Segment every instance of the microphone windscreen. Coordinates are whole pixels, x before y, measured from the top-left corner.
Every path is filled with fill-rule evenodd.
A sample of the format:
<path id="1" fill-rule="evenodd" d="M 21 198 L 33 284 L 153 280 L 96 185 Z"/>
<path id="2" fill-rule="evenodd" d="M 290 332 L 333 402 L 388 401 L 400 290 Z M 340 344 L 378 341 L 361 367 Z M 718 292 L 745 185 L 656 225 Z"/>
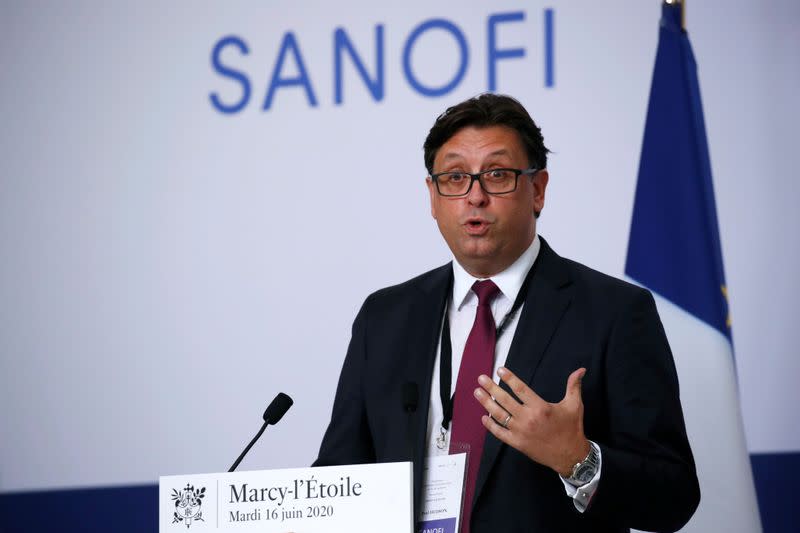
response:
<path id="1" fill-rule="evenodd" d="M 402 401 L 404 410 L 412 413 L 416 411 L 418 402 L 418 385 L 414 382 L 407 382 L 403 384 L 402 391 Z"/>
<path id="2" fill-rule="evenodd" d="M 263 418 L 266 423 L 272 425 L 276 424 L 284 415 L 293 404 L 293 400 L 287 395 L 281 392 L 273 400 L 264 412 Z"/>

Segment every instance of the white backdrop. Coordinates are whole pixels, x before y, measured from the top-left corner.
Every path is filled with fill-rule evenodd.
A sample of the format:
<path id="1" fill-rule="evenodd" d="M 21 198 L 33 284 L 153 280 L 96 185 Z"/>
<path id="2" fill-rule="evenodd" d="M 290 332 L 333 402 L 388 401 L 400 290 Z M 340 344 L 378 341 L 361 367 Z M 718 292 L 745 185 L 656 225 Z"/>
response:
<path id="1" fill-rule="evenodd" d="M 205 3 L 3 2 L 0 7 L 0 429 L 0 491 L 155 482 L 159 474 L 225 470 L 259 426 L 262 410 L 278 390 L 288 392 L 297 402 L 280 425 L 270 430 L 241 466 L 248 469 L 307 465 L 313 460 L 325 426 L 354 315 L 367 293 L 446 262 L 450 256 L 429 214 L 421 145 L 436 116 L 451 104 L 488 89 L 488 19 L 495 14 L 522 13 L 522 20 L 498 24 L 497 47 L 525 49 L 524 57 L 497 61 L 497 90 L 520 98 L 540 125 L 552 154 L 547 204 L 538 228 L 559 253 L 622 277 L 660 10 L 659 1 L 427 2 L 413 0 L 386 6 L 353 1 Z M 798 329 L 794 323 L 800 266 L 796 130 L 800 117 L 795 93 L 800 83 L 800 4 L 792 0 L 735 3 L 709 0 L 690 3 L 686 22 L 698 61 L 714 177 L 747 442 L 751 452 L 800 450 L 800 428 L 795 422 Z M 403 67 L 403 50 L 413 29 L 433 18 L 446 19 L 464 33 L 469 51 L 466 74 L 455 90 L 438 98 L 423 96 L 408 83 Z M 461 56 L 451 33 L 432 29 L 413 43 L 413 73 L 430 86 L 443 85 L 456 74 Z M 375 72 L 376 28 L 383 26 L 384 97 L 377 103 L 345 54 L 342 105 L 334 103 L 334 31 L 344 28 L 371 77 Z M 285 33 L 293 34 L 318 104 L 311 107 L 301 86 L 277 88 L 269 111 L 261 110 Z M 224 115 L 210 103 L 212 92 L 228 104 L 241 99 L 241 85 L 213 69 L 210 58 L 215 44 L 233 34 L 247 44 L 249 54 L 227 46 L 221 61 L 248 76 L 252 95 L 241 111 Z M 555 13 L 555 86 L 545 87 L 544 9 Z M 280 70 L 284 79 L 299 74 L 292 54 Z"/>

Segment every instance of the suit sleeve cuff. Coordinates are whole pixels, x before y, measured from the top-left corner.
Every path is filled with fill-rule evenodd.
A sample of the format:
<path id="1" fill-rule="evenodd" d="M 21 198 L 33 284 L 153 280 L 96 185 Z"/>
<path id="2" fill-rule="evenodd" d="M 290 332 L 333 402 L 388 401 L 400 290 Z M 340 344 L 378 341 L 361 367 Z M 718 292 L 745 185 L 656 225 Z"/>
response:
<path id="1" fill-rule="evenodd" d="M 592 441 L 590 441 L 591 446 L 594 447 L 598 455 L 598 469 L 594 476 L 587 484 L 577 487 L 569 483 L 563 476 L 559 476 L 564 486 L 567 495 L 573 499 L 573 503 L 576 509 L 582 513 L 587 509 L 592 498 L 596 490 L 600 480 L 602 468 L 602 455 L 600 447 Z"/>

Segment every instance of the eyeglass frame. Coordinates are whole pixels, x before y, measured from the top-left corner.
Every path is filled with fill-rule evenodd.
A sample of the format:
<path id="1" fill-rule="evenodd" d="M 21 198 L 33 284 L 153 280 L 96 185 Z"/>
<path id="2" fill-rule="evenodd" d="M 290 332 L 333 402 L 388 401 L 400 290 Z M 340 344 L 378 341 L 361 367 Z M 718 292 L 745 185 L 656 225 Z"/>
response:
<path id="1" fill-rule="evenodd" d="M 470 192 L 475 181 L 478 181 L 483 192 L 490 195 L 500 195 L 512 193 L 517 189 L 519 177 L 522 175 L 531 176 L 535 176 L 541 169 L 533 167 L 524 170 L 511 168 L 496 168 L 490 169 L 477 173 L 473 173 L 457 171 L 448 171 L 429 175 L 431 180 L 435 184 L 437 192 L 441 197 L 455 198 L 467 196 Z M 489 192 L 483 184 L 482 175 L 499 170 L 514 172 L 515 176 L 514 182 L 514 186 L 511 190 L 500 192 Z M 439 177 L 447 174 L 462 174 L 470 177 L 470 182 L 465 192 L 458 194 L 445 194 L 440 191 L 438 179 Z"/>

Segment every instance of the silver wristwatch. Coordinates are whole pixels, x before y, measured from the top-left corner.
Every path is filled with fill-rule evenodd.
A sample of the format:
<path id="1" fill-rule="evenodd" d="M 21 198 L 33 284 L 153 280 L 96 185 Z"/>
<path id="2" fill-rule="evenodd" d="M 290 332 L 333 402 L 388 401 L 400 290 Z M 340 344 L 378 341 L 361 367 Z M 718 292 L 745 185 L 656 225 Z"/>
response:
<path id="1" fill-rule="evenodd" d="M 598 471 L 600 463 L 599 456 L 599 449 L 596 444 L 590 441 L 590 451 L 584 460 L 574 465 L 572 473 L 569 478 L 565 478 L 567 482 L 576 487 L 583 486 L 592 480 Z"/>

